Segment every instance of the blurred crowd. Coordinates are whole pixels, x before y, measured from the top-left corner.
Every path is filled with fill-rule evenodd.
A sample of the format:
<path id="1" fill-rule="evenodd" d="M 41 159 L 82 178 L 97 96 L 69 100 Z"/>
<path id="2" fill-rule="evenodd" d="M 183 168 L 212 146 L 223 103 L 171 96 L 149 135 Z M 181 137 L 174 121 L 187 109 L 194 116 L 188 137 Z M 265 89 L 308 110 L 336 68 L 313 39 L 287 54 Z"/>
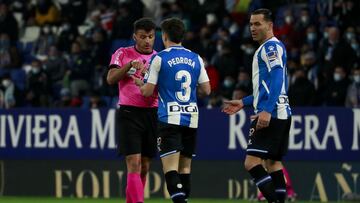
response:
<path id="1" fill-rule="evenodd" d="M 107 67 L 112 53 L 119 47 L 132 45 L 133 22 L 140 17 L 152 17 L 158 25 L 162 20 L 169 17 L 177 17 L 183 19 L 187 27 L 187 32 L 183 45 L 201 55 L 204 59 L 207 71 L 210 78 L 212 93 L 210 97 L 201 99 L 200 105 L 210 108 L 221 106 L 223 101 L 229 99 L 239 99 L 252 93 L 251 75 L 253 55 L 259 45 L 252 41 L 248 26 L 249 15 L 253 10 L 264 7 L 271 9 L 275 18 L 275 36 L 285 43 L 288 55 L 287 65 L 289 70 L 289 99 L 292 106 L 337 106 L 360 107 L 360 17 L 356 12 L 360 7 L 360 2 L 353 0 L 280 0 L 275 1 L 255 0 L 10 0 L 0 0 L 0 108 L 27 107 L 79 107 L 86 108 L 115 107 L 117 103 L 118 86 L 110 86 L 106 84 Z M 156 30 L 155 50 L 159 51 L 163 49 L 160 30 Z"/>

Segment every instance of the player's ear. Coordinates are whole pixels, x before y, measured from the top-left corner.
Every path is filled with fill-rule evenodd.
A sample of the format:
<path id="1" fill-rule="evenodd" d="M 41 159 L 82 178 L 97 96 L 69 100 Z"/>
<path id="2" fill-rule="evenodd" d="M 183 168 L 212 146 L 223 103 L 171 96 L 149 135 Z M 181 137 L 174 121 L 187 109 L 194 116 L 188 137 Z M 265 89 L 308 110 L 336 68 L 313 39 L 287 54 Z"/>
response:
<path id="1" fill-rule="evenodd" d="M 136 35 L 137 34 L 133 33 L 133 37 L 132 35 L 134 41 L 136 42 Z"/>

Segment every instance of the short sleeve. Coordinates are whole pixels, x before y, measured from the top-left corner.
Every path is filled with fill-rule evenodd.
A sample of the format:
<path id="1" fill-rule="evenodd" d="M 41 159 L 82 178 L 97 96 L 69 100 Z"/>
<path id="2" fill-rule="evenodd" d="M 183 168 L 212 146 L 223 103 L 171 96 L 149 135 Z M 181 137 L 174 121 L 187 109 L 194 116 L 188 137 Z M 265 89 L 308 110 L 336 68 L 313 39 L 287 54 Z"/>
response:
<path id="1" fill-rule="evenodd" d="M 200 63 L 200 72 L 198 82 L 198 84 L 204 83 L 209 81 L 209 78 L 205 69 L 204 63 L 202 58 L 199 56 L 198 55 L 198 59 Z"/>
<path id="2" fill-rule="evenodd" d="M 111 60 L 109 66 L 109 67 L 114 65 L 117 66 L 122 67 L 123 65 L 123 61 L 125 54 L 124 50 L 122 49 L 124 48 L 121 48 L 119 49 L 112 55 Z"/>
<path id="3" fill-rule="evenodd" d="M 148 75 L 144 77 L 144 81 L 148 83 L 150 83 L 156 85 L 158 80 L 158 76 L 161 68 L 161 57 L 157 55 L 155 55 L 151 61 L 149 69 L 149 73 Z"/>

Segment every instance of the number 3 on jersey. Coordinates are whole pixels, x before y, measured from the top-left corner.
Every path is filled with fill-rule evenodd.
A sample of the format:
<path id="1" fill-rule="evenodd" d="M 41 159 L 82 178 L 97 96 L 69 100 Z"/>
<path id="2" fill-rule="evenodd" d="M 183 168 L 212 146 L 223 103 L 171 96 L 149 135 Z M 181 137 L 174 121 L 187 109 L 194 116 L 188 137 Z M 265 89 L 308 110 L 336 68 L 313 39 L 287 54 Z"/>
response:
<path id="1" fill-rule="evenodd" d="M 176 81 L 180 81 L 181 83 L 181 91 L 177 91 L 175 94 L 176 97 L 178 101 L 183 102 L 188 102 L 190 98 L 191 92 L 191 86 L 190 88 L 191 82 L 191 76 L 189 72 L 185 70 L 181 70 L 176 73 L 175 78 Z M 183 80 L 184 77 L 184 82 Z"/>

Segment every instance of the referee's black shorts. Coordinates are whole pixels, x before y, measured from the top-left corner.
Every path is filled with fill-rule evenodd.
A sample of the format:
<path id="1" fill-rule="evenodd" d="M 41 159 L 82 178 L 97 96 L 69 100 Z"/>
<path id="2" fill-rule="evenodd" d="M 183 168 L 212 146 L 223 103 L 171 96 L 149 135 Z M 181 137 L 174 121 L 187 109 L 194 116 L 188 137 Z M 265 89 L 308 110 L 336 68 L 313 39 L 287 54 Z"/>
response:
<path id="1" fill-rule="evenodd" d="M 157 108 L 146 108 L 127 106 L 121 106 L 117 111 L 116 116 L 116 120 L 117 124 L 116 127 L 118 138 L 118 149 L 120 154 L 125 156 L 139 153 L 143 156 L 151 158 L 156 156 L 157 151 L 156 144 L 157 115 Z"/>
<path id="2" fill-rule="evenodd" d="M 272 118 L 271 119 L 268 127 L 258 130 L 256 128 L 257 119 L 252 122 L 250 128 L 248 144 L 247 151 L 247 155 L 252 155 L 264 159 L 268 159 L 277 161 L 281 161 L 283 156 L 287 154 L 288 148 L 288 144 L 289 134 L 291 123 L 291 117 L 285 120 Z"/>

